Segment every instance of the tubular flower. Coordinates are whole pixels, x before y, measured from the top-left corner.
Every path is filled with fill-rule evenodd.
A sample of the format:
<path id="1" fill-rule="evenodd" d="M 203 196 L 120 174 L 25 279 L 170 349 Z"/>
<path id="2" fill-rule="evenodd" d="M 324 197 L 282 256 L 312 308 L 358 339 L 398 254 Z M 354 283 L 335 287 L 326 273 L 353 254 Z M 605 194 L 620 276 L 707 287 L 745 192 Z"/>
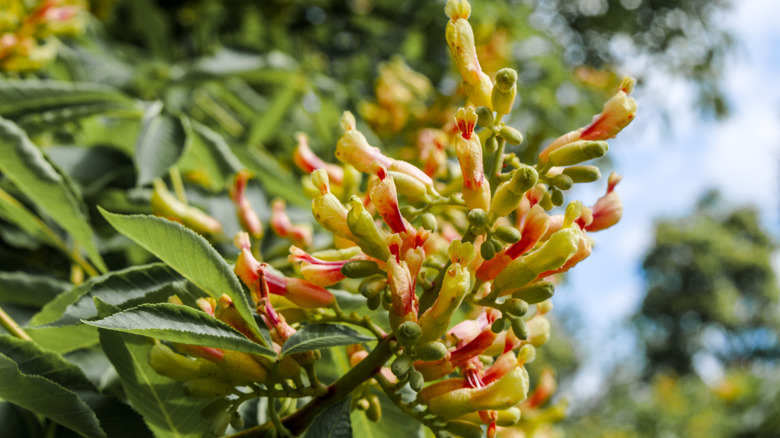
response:
<path id="1" fill-rule="evenodd" d="M 479 208 L 485 211 L 489 211 L 490 203 L 490 186 L 484 175 L 481 144 L 478 136 L 474 134 L 474 129 L 477 119 L 477 114 L 473 107 L 459 109 L 455 117 L 456 124 L 460 132 L 456 138 L 456 151 L 463 176 L 463 197 L 469 209 Z"/>
<path id="2" fill-rule="evenodd" d="M 447 142 L 447 136 L 443 131 L 431 129 L 422 129 L 418 135 L 418 145 L 420 156 L 420 160 L 423 164 L 423 170 L 431 179 L 446 169 L 446 157 L 445 146 Z"/>
<path id="3" fill-rule="evenodd" d="M 222 226 L 220 222 L 198 209 L 182 202 L 170 193 L 164 183 L 160 180 L 154 181 L 154 187 L 151 200 L 152 211 L 156 216 L 160 216 L 172 221 L 178 222 L 191 229 L 201 234 L 208 236 L 219 234 L 222 230 Z"/>
<path id="4" fill-rule="evenodd" d="M 310 150 L 308 138 L 303 132 L 296 135 L 297 145 L 293 155 L 293 161 L 303 172 L 310 173 L 320 168 L 324 168 L 328 174 L 329 180 L 336 185 L 341 185 L 344 178 L 344 170 L 340 166 L 328 163 L 326 163 Z"/>
<path id="5" fill-rule="evenodd" d="M 350 230 L 355 237 L 355 243 L 368 255 L 380 260 L 386 260 L 390 255 L 385 234 L 378 228 L 371 215 L 364 207 L 362 202 L 356 196 L 352 196 L 348 202 L 351 207 L 347 217 L 347 223 Z"/>
<path id="6" fill-rule="evenodd" d="M 292 224 L 286 212 L 286 206 L 284 200 L 278 199 L 272 202 L 272 212 L 270 220 L 270 224 L 271 228 L 277 236 L 290 239 L 294 245 L 301 247 L 306 247 L 310 245 L 312 241 L 312 232 L 311 227 L 307 224 Z"/>
<path id="7" fill-rule="evenodd" d="M 348 227 L 347 222 L 347 210 L 341 203 L 336 196 L 330 193 L 328 175 L 324 169 L 318 169 L 311 174 L 312 182 L 319 191 L 319 195 L 312 200 L 312 211 L 315 218 L 324 228 L 338 236 L 354 241 L 355 239 Z"/>
<path id="8" fill-rule="evenodd" d="M 246 189 L 248 181 L 252 175 L 246 170 L 242 170 L 237 172 L 234 178 L 234 184 L 230 187 L 229 196 L 236 206 L 236 212 L 240 223 L 243 229 L 253 237 L 257 239 L 261 238 L 263 234 L 263 230 L 261 222 L 259 218 L 253 209 L 249 201 L 246 197 Z"/>
<path id="9" fill-rule="evenodd" d="M 377 178 L 373 180 L 368 189 L 372 204 L 375 206 L 380 215 L 393 233 L 404 233 L 411 227 L 402 216 L 399 207 L 396 188 L 393 176 L 388 174 L 387 170 L 377 162 L 371 163 L 371 171 Z"/>
<path id="10" fill-rule="evenodd" d="M 445 13 L 451 18 L 447 25 L 445 35 L 454 61 L 466 85 L 467 94 L 472 103 L 477 106 L 483 106 L 491 108 L 491 93 L 493 85 L 488 75 L 483 72 L 478 61 L 472 28 L 467 20 L 470 15 L 471 7 L 467 0 L 449 0 L 445 7 Z"/>
<path id="11" fill-rule="evenodd" d="M 388 259 L 386 264 L 387 270 L 388 284 L 392 298 L 391 310 L 389 315 L 392 328 L 395 330 L 400 324 L 406 321 L 417 321 L 418 300 L 415 291 L 415 282 L 416 278 L 412 276 L 408 265 L 406 261 L 400 259 L 398 252 L 400 248 L 396 245 L 390 251 L 396 250 Z"/>
<path id="12" fill-rule="evenodd" d="M 583 228 L 588 231 L 599 231 L 610 227 L 616 224 L 622 218 L 623 207 L 619 195 L 614 190 L 615 186 L 621 181 L 622 177 L 612 172 L 608 180 L 608 185 L 606 194 L 600 198 L 592 208 L 592 221 Z"/>

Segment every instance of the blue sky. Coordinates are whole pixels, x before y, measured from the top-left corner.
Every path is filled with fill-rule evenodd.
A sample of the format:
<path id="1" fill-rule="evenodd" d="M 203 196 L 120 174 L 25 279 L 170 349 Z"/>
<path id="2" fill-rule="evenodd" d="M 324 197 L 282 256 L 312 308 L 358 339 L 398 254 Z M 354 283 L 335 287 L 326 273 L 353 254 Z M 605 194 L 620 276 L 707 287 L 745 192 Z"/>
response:
<path id="1" fill-rule="evenodd" d="M 683 80 L 655 75 L 636 95 L 639 107 L 636 121 L 609 145 L 615 171 L 624 176 L 617 189 L 624 202 L 624 217 L 617 226 L 594 235 L 596 244 L 592 256 L 571 272 L 566 285 L 559 288 L 556 296 L 559 307 L 577 307 L 583 314 L 583 329 L 575 336 L 585 358 L 585 367 L 570 387 L 563 386 L 560 390 L 576 397 L 587 397 L 597 394 L 610 364 L 633 359 L 632 337 L 624 328 L 626 319 L 641 303 L 643 295 L 642 258 L 652 241 L 652 220 L 659 217 L 682 217 L 689 213 L 700 196 L 709 188 L 719 188 L 727 202 L 734 205 L 750 203 L 760 204 L 765 228 L 776 237 L 780 237 L 780 97 L 780 27 L 776 24 L 780 13 L 780 2 L 760 0 L 741 0 L 734 3 L 733 9 L 721 18 L 736 36 L 737 46 L 725 69 L 724 89 L 732 110 L 731 116 L 723 122 L 704 117 L 693 108 L 695 89 Z M 587 206 L 601 195 L 600 190 L 583 192 L 579 196 Z M 631 74 L 633 68 L 642 68 L 642 63 L 624 65 L 624 72 Z M 661 105 L 669 112 L 669 123 L 663 121 Z"/>

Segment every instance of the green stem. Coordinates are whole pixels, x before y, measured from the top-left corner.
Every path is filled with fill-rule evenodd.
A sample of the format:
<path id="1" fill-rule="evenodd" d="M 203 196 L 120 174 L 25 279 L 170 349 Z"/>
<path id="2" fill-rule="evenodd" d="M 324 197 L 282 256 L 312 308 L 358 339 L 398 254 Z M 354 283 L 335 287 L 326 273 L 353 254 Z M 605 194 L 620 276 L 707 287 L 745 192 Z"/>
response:
<path id="1" fill-rule="evenodd" d="M 503 167 L 504 152 L 505 146 L 505 139 L 498 137 L 498 145 L 493 161 L 490 173 L 488 179 L 490 186 L 491 191 L 491 195 L 495 194 L 496 189 L 499 181 L 499 176 L 500 172 Z"/>
<path id="2" fill-rule="evenodd" d="M 32 338 L 0 307 L 0 325 L 10 333 L 16 337 L 28 341 L 32 341 Z"/>
<path id="3" fill-rule="evenodd" d="M 389 345 L 395 336 L 390 335 L 380 341 L 371 353 L 337 381 L 328 387 L 325 393 L 314 398 L 308 403 L 297 411 L 281 419 L 281 425 L 291 432 L 295 436 L 302 434 L 309 426 L 317 415 L 343 400 L 362 384 L 377 374 L 381 368 L 394 354 Z M 264 433 L 274 427 L 272 421 L 262 425 L 254 427 L 231 436 L 235 438 L 242 437 L 262 437 Z"/>

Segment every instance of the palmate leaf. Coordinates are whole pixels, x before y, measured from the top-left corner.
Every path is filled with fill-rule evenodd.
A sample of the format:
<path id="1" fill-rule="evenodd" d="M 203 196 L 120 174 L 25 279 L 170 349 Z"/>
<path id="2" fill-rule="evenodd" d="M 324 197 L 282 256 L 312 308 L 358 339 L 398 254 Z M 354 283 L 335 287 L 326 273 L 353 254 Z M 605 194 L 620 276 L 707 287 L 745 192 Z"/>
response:
<path id="1" fill-rule="evenodd" d="M 282 356 L 308 351 L 317 350 L 337 346 L 351 345 L 363 342 L 375 340 L 375 338 L 363 335 L 348 327 L 343 325 L 333 324 L 310 324 L 302 327 L 284 343 L 281 353 Z"/>
<path id="2" fill-rule="evenodd" d="M 58 224 L 69 233 L 85 250 L 88 256 L 98 269 L 104 272 L 107 270 L 93 239 L 93 233 L 77 195 L 67 181 L 47 159 L 40 149 L 35 146 L 18 126 L 8 120 L 0 119 L 0 171 L 14 183 L 18 189 L 32 200 Z"/>
<path id="3" fill-rule="evenodd" d="M 137 185 L 144 185 L 167 173 L 169 168 L 179 160 L 191 142 L 190 128 L 185 119 L 162 113 L 162 103 L 158 101 L 151 104 L 144 115 L 142 122 L 142 128 L 136 143 L 135 160 L 138 173 Z"/>
<path id="4" fill-rule="evenodd" d="M 146 215 L 122 215 L 110 213 L 99 208 L 106 220 L 117 230 L 155 255 L 184 277 L 213 297 L 217 299 L 223 294 L 227 294 L 232 300 L 237 310 L 253 332 L 259 336 L 259 330 L 238 279 L 231 268 L 210 244 L 201 236 L 177 223 L 164 219 Z"/>
<path id="5" fill-rule="evenodd" d="M 49 379 L 36 375 L 22 372 L 16 362 L 4 354 L 0 354 L 0 398 L 48 418 L 59 424 L 87 437 L 105 437 L 94 412 L 73 392 Z"/>
<path id="6" fill-rule="evenodd" d="M 276 356 L 274 351 L 253 342 L 225 323 L 201 311 L 184 306 L 165 303 L 159 304 L 144 304 L 112 315 L 96 321 L 84 321 L 84 323 L 100 328 L 153 337 L 165 341 L 266 355 L 272 357 Z"/>
<path id="7" fill-rule="evenodd" d="M 144 337 L 110 330 L 100 330 L 100 343 L 106 355 L 115 368 L 131 405 L 143 418 L 147 425 L 157 438 L 198 438 L 204 436 L 203 432 L 210 429 L 210 424 L 200 416 L 199 411 L 208 401 L 199 400 L 185 396 L 180 383 L 156 373 L 149 365 L 149 353 L 153 344 Z"/>
<path id="8" fill-rule="evenodd" d="M 76 83 L 52 81 L 28 80 L 2 80 L 0 84 L 0 116 L 16 120 L 31 117 L 30 121 L 38 119 L 49 122 L 60 119 L 70 112 L 70 117 L 65 118 L 71 120 L 76 116 L 81 117 L 104 112 L 110 109 L 130 109 L 135 108 L 134 102 L 119 91 L 110 87 L 89 83 Z"/>

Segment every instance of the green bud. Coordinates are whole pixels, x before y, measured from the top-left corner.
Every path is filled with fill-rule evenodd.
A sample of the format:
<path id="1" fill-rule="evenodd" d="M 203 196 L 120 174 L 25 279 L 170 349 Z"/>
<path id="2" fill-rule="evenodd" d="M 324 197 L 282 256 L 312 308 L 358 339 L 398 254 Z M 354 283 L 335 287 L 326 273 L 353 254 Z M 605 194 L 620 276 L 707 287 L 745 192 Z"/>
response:
<path id="1" fill-rule="evenodd" d="M 520 299 L 530 304 L 536 304 L 547 300 L 553 296 L 554 292 L 554 284 L 548 281 L 539 281 L 527 285 L 519 289 L 512 294 L 512 297 Z"/>
<path id="2" fill-rule="evenodd" d="M 503 243 L 498 239 L 494 238 L 490 238 L 488 241 L 492 244 L 495 252 L 497 253 L 503 250 Z"/>
<path id="3" fill-rule="evenodd" d="M 376 395 L 372 394 L 369 397 L 369 408 L 366 412 L 366 416 L 369 420 L 373 422 L 377 422 L 381 419 L 382 415 L 382 411 L 381 406 L 379 399 Z"/>
<path id="4" fill-rule="evenodd" d="M 488 222 L 488 217 L 486 212 L 480 208 L 476 208 L 468 212 L 467 218 L 468 222 L 475 228 L 480 229 L 484 228 Z"/>
<path id="5" fill-rule="evenodd" d="M 422 373 L 416 370 L 411 370 L 409 377 L 409 381 L 410 387 L 413 391 L 418 392 L 422 390 L 424 383 L 424 379 Z"/>
<path id="6" fill-rule="evenodd" d="M 430 342 L 417 347 L 417 357 L 421 360 L 426 362 L 439 360 L 443 358 L 447 355 L 448 351 L 447 347 L 443 343 L 436 341 Z"/>
<path id="7" fill-rule="evenodd" d="M 552 185 L 557 188 L 561 190 L 567 190 L 571 188 L 573 184 L 572 178 L 564 174 L 559 174 L 554 177 L 552 181 Z"/>
<path id="8" fill-rule="evenodd" d="M 604 141 L 595 141 L 579 140 L 558 148 L 549 154 L 548 158 L 551 164 L 555 166 L 568 166 L 578 164 L 585 161 L 603 156 L 608 152 L 608 144 Z"/>
<path id="9" fill-rule="evenodd" d="M 435 215 L 428 212 L 421 215 L 420 218 L 421 224 L 423 228 L 432 232 L 436 231 L 438 224 Z"/>
<path id="10" fill-rule="evenodd" d="M 507 313 L 514 316 L 519 317 L 525 315 L 528 311 L 528 303 L 522 299 L 516 298 L 510 298 L 504 302 L 503 306 Z"/>
<path id="11" fill-rule="evenodd" d="M 522 340 L 526 340 L 528 337 L 528 329 L 525 323 L 522 318 L 511 318 L 511 324 L 512 330 L 516 337 Z"/>
<path id="12" fill-rule="evenodd" d="M 195 398 L 208 398 L 223 397 L 233 393 L 234 389 L 233 385 L 226 380 L 211 378 L 197 378 L 183 382 L 182 387 L 185 395 Z"/>
<path id="13" fill-rule="evenodd" d="M 355 261 L 349 261 L 342 266 L 340 271 L 342 275 L 348 278 L 364 278 L 379 273 L 380 270 L 376 262 L 368 260 L 357 260 Z"/>
<path id="14" fill-rule="evenodd" d="M 521 167 L 513 171 L 511 175 L 511 179 L 500 184 L 497 188 L 491 202 L 490 212 L 499 217 L 507 216 L 517 208 L 521 202 L 525 193 L 537 183 L 538 179 L 538 173 L 532 166 L 522 165 Z"/>
<path id="15" fill-rule="evenodd" d="M 456 436 L 464 438 L 483 438 L 483 433 L 482 428 L 478 425 L 472 422 L 460 420 L 451 420 L 447 422 L 446 430 Z"/>
<path id="16" fill-rule="evenodd" d="M 369 401 L 364 398 L 362 398 L 357 401 L 356 406 L 357 409 L 362 411 L 366 411 L 369 409 L 370 405 Z"/>
<path id="17" fill-rule="evenodd" d="M 539 202 L 539 204 L 543 209 L 548 210 L 553 209 L 554 205 L 552 201 L 551 194 L 550 192 L 545 192 L 545 193 L 542 198 Z"/>
<path id="18" fill-rule="evenodd" d="M 404 195 L 413 200 L 420 200 L 427 192 L 427 186 L 418 179 L 404 173 L 395 171 L 388 171 L 388 174 L 392 176 L 398 193 Z"/>
<path id="19" fill-rule="evenodd" d="M 513 227 L 507 226 L 499 226 L 493 233 L 494 236 L 504 242 L 511 244 L 518 242 L 522 236 L 520 231 Z"/>
<path id="20" fill-rule="evenodd" d="M 565 202 L 565 198 L 563 193 L 562 191 L 558 189 L 553 187 L 554 188 L 551 188 L 550 200 L 554 206 L 561 206 Z"/>
<path id="21" fill-rule="evenodd" d="M 486 152 L 491 153 L 495 152 L 498 148 L 498 141 L 496 136 L 495 135 L 491 135 L 485 142 L 484 147 Z"/>
<path id="22" fill-rule="evenodd" d="M 504 318 L 500 318 L 496 320 L 495 320 L 491 326 L 491 330 L 495 333 L 500 333 L 505 330 L 506 326 L 506 319 Z"/>
<path id="23" fill-rule="evenodd" d="M 476 112 L 478 117 L 477 124 L 482 127 L 488 127 L 494 124 L 494 116 L 492 111 L 488 108 L 484 106 L 480 106 L 476 108 Z"/>
<path id="24" fill-rule="evenodd" d="M 348 202 L 351 208 L 347 214 L 347 225 L 349 230 L 355 238 L 358 245 L 367 255 L 374 257 L 380 260 L 386 260 L 390 255 L 385 239 L 381 231 L 377 227 L 370 213 L 363 208 L 362 201 L 353 195 Z"/>
<path id="25" fill-rule="evenodd" d="M 230 424 L 234 429 L 239 430 L 243 429 L 244 425 L 244 421 L 242 417 L 238 411 L 234 411 L 231 417 Z"/>
<path id="26" fill-rule="evenodd" d="M 416 214 L 417 210 L 416 208 L 410 205 L 406 205 L 402 207 L 401 206 L 400 211 L 401 214 L 405 219 L 410 220 Z"/>
<path id="27" fill-rule="evenodd" d="M 387 277 L 379 275 L 374 275 L 363 280 L 360 284 L 358 288 L 360 294 L 367 298 L 371 298 L 377 295 L 386 287 L 387 283 Z"/>
<path id="28" fill-rule="evenodd" d="M 396 336 L 400 343 L 405 347 L 410 347 L 415 345 L 419 339 L 422 332 L 420 326 L 416 323 L 412 321 L 407 321 L 399 325 L 396 329 Z"/>
<path id="29" fill-rule="evenodd" d="M 366 304 L 369 309 L 370 310 L 377 310 L 382 302 L 382 294 L 377 293 L 377 294 L 372 296 L 367 299 L 367 303 Z"/>
<path id="30" fill-rule="evenodd" d="M 412 356 L 405 355 L 398 356 L 392 363 L 390 367 L 393 374 L 400 379 L 404 379 L 412 368 L 413 362 Z"/>
<path id="31" fill-rule="evenodd" d="M 512 87 L 515 87 L 518 80 L 518 76 L 517 72 L 513 69 L 509 68 L 503 68 L 496 73 L 496 80 L 495 87 L 504 92 L 510 91 Z"/>
<path id="32" fill-rule="evenodd" d="M 576 166 L 568 167 L 563 170 L 563 174 L 569 176 L 574 183 L 587 183 L 597 181 L 602 177 L 598 167 L 590 165 L 583 165 L 581 166 Z"/>
<path id="33" fill-rule="evenodd" d="M 506 125 L 502 126 L 498 134 L 503 138 L 509 143 L 513 145 L 518 145 L 523 142 L 523 137 L 521 133 L 516 129 Z"/>
<path id="34" fill-rule="evenodd" d="M 571 228 L 565 228 L 552 234 L 548 240 L 537 250 L 524 257 L 524 262 L 527 267 L 538 275 L 546 271 L 558 269 L 565 264 L 565 262 L 575 254 L 579 245 L 579 241 L 581 237 L 579 231 Z"/>
<path id="35" fill-rule="evenodd" d="M 217 417 L 212 425 L 211 432 L 212 436 L 219 437 L 224 435 L 226 430 L 232 419 L 232 415 L 228 412 L 224 412 Z"/>
<path id="36" fill-rule="evenodd" d="M 392 293 L 390 289 L 389 288 L 385 288 L 383 293 L 382 295 L 382 299 L 383 303 L 391 304 L 393 300 L 392 297 Z"/>
<path id="37" fill-rule="evenodd" d="M 214 418 L 219 414 L 228 410 L 232 403 L 230 399 L 226 397 L 222 397 L 214 400 L 205 405 L 200 411 L 200 416 L 207 420 Z"/>
<path id="38" fill-rule="evenodd" d="M 491 241 L 484 241 L 480 247 L 480 254 L 484 260 L 488 260 L 492 259 L 495 255 L 495 249 Z"/>

